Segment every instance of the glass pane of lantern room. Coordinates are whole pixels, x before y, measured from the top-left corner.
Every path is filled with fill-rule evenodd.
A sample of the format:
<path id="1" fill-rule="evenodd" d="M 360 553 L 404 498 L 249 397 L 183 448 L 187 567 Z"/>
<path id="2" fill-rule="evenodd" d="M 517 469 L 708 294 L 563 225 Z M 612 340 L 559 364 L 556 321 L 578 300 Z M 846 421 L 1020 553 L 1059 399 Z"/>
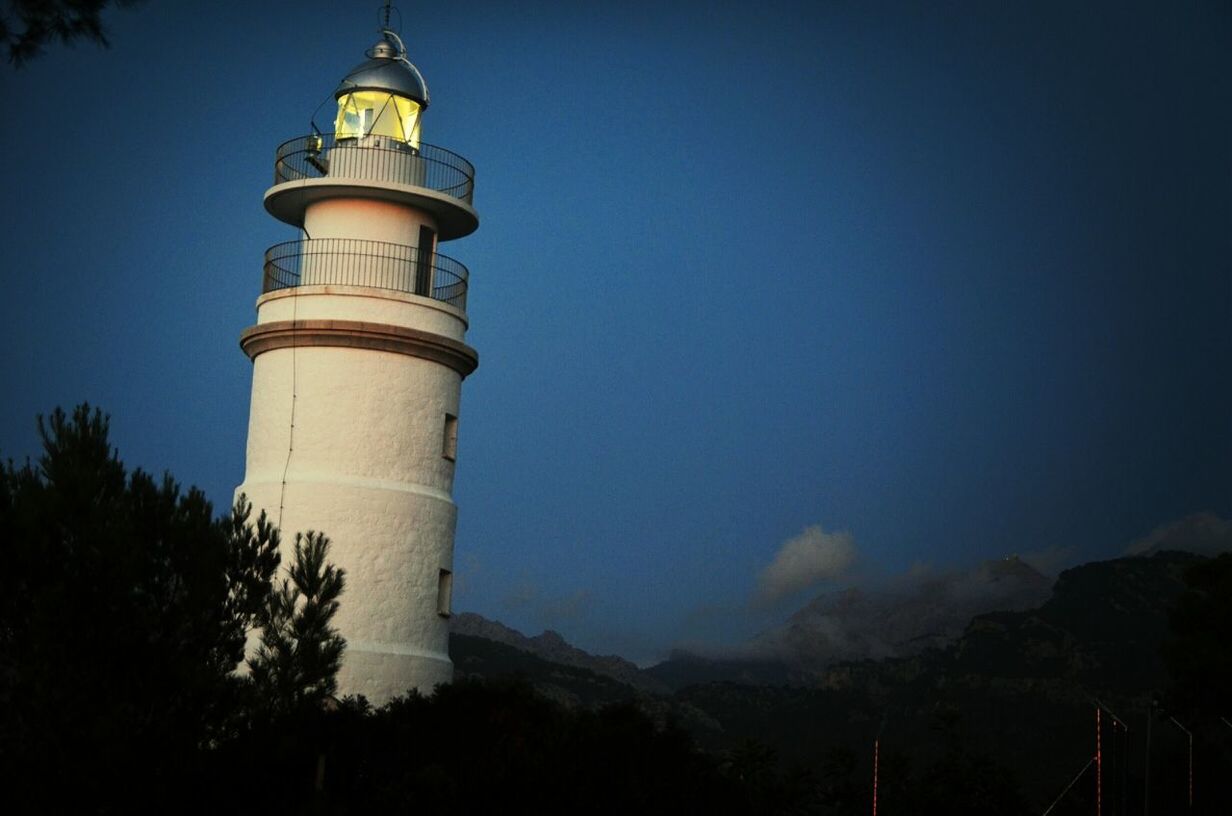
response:
<path id="1" fill-rule="evenodd" d="M 421 108 L 417 103 L 404 97 L 395 96 L 394 99 L 402 137 L 411 146 L 418 148 L 420 144 L 420 118 Z"/>
<path id="2" fill-rule="evenodd" d="M 355 138 L 362 134 L 359 112 L 352 94 L 346 94 L 339 99 L 339 106 L 334 129 L 337 138 Z"/>
<path id="3" fill-rule="evenodd" d="M 339 138 L 351 138 L 368 135 L 379 135 L 386 136 L 418 146 L 418 122 L 419 106 L 412 100 L 384 92 L 358 91 L 340 97 L 338 114 L 335 124 L 335 132 Z"/>

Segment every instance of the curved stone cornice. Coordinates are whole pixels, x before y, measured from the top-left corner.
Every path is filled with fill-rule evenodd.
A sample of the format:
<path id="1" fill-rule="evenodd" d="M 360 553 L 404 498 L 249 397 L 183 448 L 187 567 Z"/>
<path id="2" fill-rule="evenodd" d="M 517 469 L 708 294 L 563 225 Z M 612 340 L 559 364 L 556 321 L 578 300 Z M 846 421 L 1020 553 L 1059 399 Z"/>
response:
<path id="1" fill-rule="evenodd" d="M 458 198 L 429 188 L 374 179 L 327 176 L 328 177 L 301 179 L 277 183 L 266 191 L 264 201 L 266 211 L 283 222 L 302 228 L 306 209 L 311 203 L 332 198 L 366 198 L 408 205 L 429 212 L 437 222 L 439 240 L 444 241 L 463 237 L 472 233 L 477 229 L 479 221 L 478 214 L 472 206 Z"/>
<path id="2" fill-rule="evenodd" d="M 240 346 L 250 359 L 255 359 L 259 354 L 276 349 L 295 347 L 335 347 L 380 350 L 426 359 L 452 368 L 464 378 L 478 367 L 478 356 L 475 350 L 463 343 L 440 335 L 411 328 L 359 321 L 315 319 L 261 323 L 245 329 L 240 335 Z"/>

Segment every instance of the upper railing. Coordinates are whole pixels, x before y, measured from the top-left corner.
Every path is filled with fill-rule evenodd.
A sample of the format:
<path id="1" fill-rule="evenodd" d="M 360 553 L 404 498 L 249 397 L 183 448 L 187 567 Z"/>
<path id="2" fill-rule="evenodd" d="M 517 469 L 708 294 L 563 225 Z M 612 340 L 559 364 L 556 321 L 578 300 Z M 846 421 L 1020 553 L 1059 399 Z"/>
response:
<path id="1" fill-rule="evenodd" d="M 266 251 L 262 291 L 266 292 L 304 285 L 354 285 L 394 290 L 433 298 L 465 311 L 468 275 L 466 267 L 452 258 L 433 252 L 420 252 L 418 248 L 390 243 L 356 239 L 327 238 L 294 241 L 278 244 Z"/>
<path id="2" fill-rule="evenodd" d="M 333 134 L 318 134 L 289 140 L 277 148 L 273 184 L 305 179 L 332 177 L 394 182 L 427 188 L 471 204 L 474 184 L 474 168 L 466 159 L 446 149 L 425 143 L 415 148 L 396 138 L 376 135 L 338 138 Z"/>

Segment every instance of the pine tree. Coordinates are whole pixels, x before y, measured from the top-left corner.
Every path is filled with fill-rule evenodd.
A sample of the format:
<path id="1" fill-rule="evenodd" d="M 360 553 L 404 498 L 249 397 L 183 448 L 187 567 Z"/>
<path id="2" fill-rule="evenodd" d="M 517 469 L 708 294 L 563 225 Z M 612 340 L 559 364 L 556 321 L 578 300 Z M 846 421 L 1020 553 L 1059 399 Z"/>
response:
<path id="1" fill-rule="evenodd" d="M 79 40 L 92 41 L 104 47 L 110 47 L 102 20 L 102 10 L 108 6 L 131 6 L 141 0 L 9 0 L 6 10 L 0 10 L 0 42 L 7 48 L 9 61 L 19 66 L 42 52 L 47 44 L 54 41 L 71 44 Z"/>
<path id="2" fill-rule="evenodd" d="M 345 572 L 326 562 L 329 544 L 326 535 L 310 531 L 306 534 L 297 534 L 294 549 L 295 561 L 282 581 L 270 594 L 260 616 L 261 642 L 249 665 L 251 676 L 260 697 L 273 711 L 280 712 L 319 704 L 336 692 L 336 675 L 346 643 L 329 624 L 339 606 L 338 599 L 345 585 Z"/>
<path id="3" fill-rule="evenodd" d="M 0 774 L 21 782 L 0 785 L 13 794 L 14 813 L 33 806 L 56 811 L 55 796 L 135 804 L 134 796 L 155 799 L 184 784 L 210 748 L 235 735 L 247 717 L 254 681 L 238 675 L 250 634 L 268 622 L 274 599 L 299 596 L 273 580 L 280 565 L 278 529 L 262 513 L 251 523 L 251 507 L 242 496 L 225 518 L 215 519 L 211 504 L 196 487 L 184 492 L 169 474 L 157 479 L 138 469 L 129 474 L 108 441 L 109 421 L 101 412 L 82 404 L 69 415 L 59 409 L 38 423 L 44 451 L 35 464 L 0 466 Z M 342 588 L 342 573 L 325 563 L 325 538 L 317 533 L 299 547 L 291 579 L 307 603 L 291 617 L 293 641 L 320 645 L 294 650 L 281 674 L 310 680 L 293 688 L 299 699 L 331 692 L 343 641 L 327 627 Z"/>

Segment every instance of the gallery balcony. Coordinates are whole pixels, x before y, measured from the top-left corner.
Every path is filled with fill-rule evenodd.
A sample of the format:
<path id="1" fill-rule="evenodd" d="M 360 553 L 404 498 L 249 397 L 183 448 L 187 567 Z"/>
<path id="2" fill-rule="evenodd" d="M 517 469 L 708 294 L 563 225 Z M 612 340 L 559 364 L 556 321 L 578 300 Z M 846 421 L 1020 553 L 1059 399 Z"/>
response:
<path id="1" fill-rule="evenodd" d="M 472 232 L 478 227 L 478 216 L 472 205 L 475 170 L 469 161 L 447 149 L 424 143 L 413 146 L 399 138 L 381 135 L 338 137 L 334 134 L 315 134 L 286 141 L 277 148 L 274 167 L 274 184 L 265 194 L 265 207 L 275 218 L 302 228 L 305 210 L 312 202 L 334 197 L 366 197 L 406 204 L 430 212 L 438 223 L 440 240 L 456 239 Z"/>
<path id="2" fill-rule="evenodd" d="M 357 239 L 323 238 L 280 243 L 265 252 L 262 292 L 266 293 L 298 286 L 356 286 L 391 290 L 433 299 L 465 311 L 469 271 L 463 264 L 439 253 L 420 252 L 418 248 L 390 243 Z"/>

